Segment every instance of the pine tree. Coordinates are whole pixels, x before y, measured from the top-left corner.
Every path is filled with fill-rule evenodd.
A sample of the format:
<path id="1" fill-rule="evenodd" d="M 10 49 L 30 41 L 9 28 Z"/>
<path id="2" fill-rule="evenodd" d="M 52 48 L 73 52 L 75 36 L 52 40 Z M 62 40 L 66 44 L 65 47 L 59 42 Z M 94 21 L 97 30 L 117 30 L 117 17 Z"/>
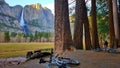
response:
<path id="1" fill-rule="evenodd" d="M 5 31 L 7 32 L 4 32 L 4 35 L 5 37 L 4 36 L 5 42 L 9 42 L 10 40 L 9 31 Z"/>

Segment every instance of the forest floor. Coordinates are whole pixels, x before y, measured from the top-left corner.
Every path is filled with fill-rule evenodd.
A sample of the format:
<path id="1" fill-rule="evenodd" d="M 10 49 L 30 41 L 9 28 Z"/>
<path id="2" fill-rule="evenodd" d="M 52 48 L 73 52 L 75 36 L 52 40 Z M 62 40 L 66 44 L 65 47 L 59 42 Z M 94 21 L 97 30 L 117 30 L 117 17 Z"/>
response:
<path id="1" fill-rule="evenodd" d="M 67 53 L 66 56 L 68 56 L 76 59 L 79 60 L 80 64 L 81 65 L 75 66 L 70 67 L 72 68 L 120 68 L 120 53 L 110 53 L 102 51 L 100 52 L 96 52 L 92 50 L 88 51 L 80 50 L 75 50 L 75 51 Z M 46 68 L 46 63 L 44 64 L 39 64 L 39 59 L 33 59 L 35 60 L 31 60 L 27 62 L 17 65 L 7 65 L 3 67 L 1 66 L 0 68 Z M 120 48 L 117 50 L 120 51 Z"/>

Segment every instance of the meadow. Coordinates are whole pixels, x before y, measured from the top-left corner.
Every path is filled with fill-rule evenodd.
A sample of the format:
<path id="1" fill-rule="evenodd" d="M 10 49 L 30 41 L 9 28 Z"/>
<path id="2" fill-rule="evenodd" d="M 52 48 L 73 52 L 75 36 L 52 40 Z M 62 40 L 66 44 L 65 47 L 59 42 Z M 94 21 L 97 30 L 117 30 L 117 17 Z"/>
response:
<path id="1" fill-rule="evenodd" d="M 12 57 L 25 56 L 28 51 L 33 51 L 43 49 L 49 48 L 53 48 L 54 47 L 54 43 L 0 43 L 0 58 L 7 58 Z"/>

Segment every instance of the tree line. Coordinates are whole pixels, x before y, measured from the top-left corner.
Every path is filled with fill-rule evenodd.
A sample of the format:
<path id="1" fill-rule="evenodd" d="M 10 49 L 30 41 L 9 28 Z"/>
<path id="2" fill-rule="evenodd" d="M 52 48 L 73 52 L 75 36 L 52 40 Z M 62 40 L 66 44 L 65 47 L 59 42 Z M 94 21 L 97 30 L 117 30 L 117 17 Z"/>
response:
<path id="1" fill-rule="evenodd" d="M 27 35 L 24 33 L 19 33 L 21 32 L 15 33 L 17 32 L 11 32 L 7 31 L 5 32 L 1 32 L 0 35 L 0 39 L 1 37 L 0 42 L 53 42 L 54 38 L 53 40 L 53 33 L 51 32 L 44 32 L 34 31 L 36 32 L 32 34 L 32 33 L 28 35 Z"/>

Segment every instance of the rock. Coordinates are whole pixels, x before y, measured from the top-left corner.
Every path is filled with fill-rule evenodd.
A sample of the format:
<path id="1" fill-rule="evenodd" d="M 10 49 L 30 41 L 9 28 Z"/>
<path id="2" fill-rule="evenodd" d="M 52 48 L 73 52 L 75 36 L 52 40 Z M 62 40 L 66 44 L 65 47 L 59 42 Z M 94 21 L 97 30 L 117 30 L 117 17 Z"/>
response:
<path id="1" fill-rule="evenodd" d="M 4 0 L 0 0 L 0 1 L 5 2 Z"/>
<path id="2" fill-rule="evenodd" d="M 52 10 L 47 9 L 49 8 L 44 8 L 39 4 L 33 4 L 31 5 L 26 5 L 24 9 L 24 18 L 25 22 L 27 25 L 30 32 L 34 33 L 36 31 L 44 31 L 42 30 L 46 31 L 50 31 L 53 30 L 53 26 L 54 20 L 53 15 L 51 11 Z"/>
<path id="3" fill-rule="evenodd" d="M 0 13 L 2 13 L 6 15 L 8 15 L 14 17 L 13 12 L 12 13 L 10 7 L 7 3 L 3 2 L 0 4 Z"/>
<path id="4" fill-rule="evenodd" d="M 31 56 L 32 54 L 33 56 L 33 52 L 31 51 L 29 51 L 28 53 L 27 51 L 26 58 L 30 58 Z"/>
<path id="5" fill-rule="evenodd" d="M 28 61 L 32 59 L 39 58 L 46 57 L 51 55 L 51 53 L 47 52 L 37 52 L 33 53 L 29 58 L 28 57 L 26 61 Z"/>
<path id="6" fill-rule="evenodd" d="M 3 31 L 16 32 L 22 32 L 22 30 L 19 24 L 19 21 L 17 19 L 15 14 L 13 14 L 18 12 L 13 12 L 11 8 L 13 7 L 11 7 L 6 3 L 2 0 L 1 2 L 0 0 L 0 23 L 1 27 L 0 25 L 0 31 L 5 32 Z"/>
<path id="7" fill-rule="evenodd" d="M 42 31 L 46 32 L 51 31 L 53 32 L 54 28 L 54 17 L 50 9 L 46 8 L 44 8 L 39 4 L 26 5 L 24 8 L 22 6 L 18 5 L 12 7 L 7 4 L 4 0 L 0 0 L 0 31 L 5 32 L 3 31 L 16 32 L 26 32 L 35 33 L 35 31 L 40 31 L 38 32 Z M 20 21 L 23 20 L 25 24 L 26 25 L 22 25 L 22 27 Z M 22 15 L 22 11 L 23 13 L 23 19 L 21 19 Z"/>
<path id="8" fill-rule="evenodd" d="M 41 50 L 35 50 L 34 53 L 38 52 L 41 53 Z"/>
<path id="9" fill-rule="evenodd" d="M 16 57 L 14 58 L 1 58 L 0 61 L 0 68 L 4 68 L 4 66 L 15 65 L 19 65 L 17 64 L 23 63 L 27 60 L 26 59 L 25 57 Z"/>
<path id="10" fill-rule="evenodd" d="M 53 31 L 54 27 L 54 17 L 51 11 L 51 10 L 46 7 L 44 9 L 44 14 L 47 22 L 46 25 L 47 30 L 48 29 L 52 29 Z"/>
<path id="11" fill-rule="evenodd" d="M 18 5 L 17 5 L 13 7 L 12 6 L 11 10 L 14 14 L 15 18 L 20 22 L 21 18 L 20 20 L 23 8 L 22 6 Z"/>

